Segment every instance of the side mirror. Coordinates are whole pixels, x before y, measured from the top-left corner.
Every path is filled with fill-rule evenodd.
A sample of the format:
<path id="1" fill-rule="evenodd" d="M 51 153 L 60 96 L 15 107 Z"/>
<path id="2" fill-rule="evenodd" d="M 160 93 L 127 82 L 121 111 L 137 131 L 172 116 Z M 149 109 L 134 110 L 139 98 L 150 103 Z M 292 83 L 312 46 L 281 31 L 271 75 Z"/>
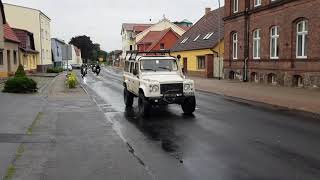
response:
<path id="1" fill-rule="evenodd" d="M 134 76 L 138 75 L 138 72 L 135 68 L 133 71 L 133 75 L 136 75 Z"/>

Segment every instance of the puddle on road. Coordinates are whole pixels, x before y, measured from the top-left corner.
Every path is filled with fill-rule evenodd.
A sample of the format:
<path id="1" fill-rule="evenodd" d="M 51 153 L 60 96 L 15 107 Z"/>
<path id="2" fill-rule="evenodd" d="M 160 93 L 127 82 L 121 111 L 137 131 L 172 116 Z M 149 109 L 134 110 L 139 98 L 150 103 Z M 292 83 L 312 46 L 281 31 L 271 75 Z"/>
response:
<path id="1" fill-rule="evenodd" d="M 137 114 L 133 108 L 126 108 L 125 115 L 126 119 L 130 122 L 134 124 L 141 132 L 151 140 L 160 143 L 162 150 L 168 153 L 182 163 L 183 162 L 182 157 L 182 151 L 181 153 L 178 143 L 180 138 L 175 134 L 175 130 L 172 119 L 168 119 L 168 114 L 167 107 L 162 107 L 164 108 L 154 109 L 152 113 L 153 115 L 152 119 L 150 118 L 141 118 L 137 116 Z"/>

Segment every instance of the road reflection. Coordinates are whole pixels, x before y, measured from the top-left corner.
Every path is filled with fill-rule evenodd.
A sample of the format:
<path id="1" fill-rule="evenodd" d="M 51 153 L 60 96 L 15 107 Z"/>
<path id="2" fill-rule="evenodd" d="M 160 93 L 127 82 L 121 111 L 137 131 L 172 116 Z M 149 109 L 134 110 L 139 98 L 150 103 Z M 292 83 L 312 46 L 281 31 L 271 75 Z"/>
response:
<path id="1" fill-rule="evenodd" d="M 182 163 L 183 162 L 182 157 L 182 152 L 179 143 L 183 141 L 182 137 L 180 137 L 176 134 L 175 127 L 179 120 L 190 120 L 196 118 L 193 116 L 189 116 L 185 115 L 179 116 L 172 113 L 168 110 L 168 106 L 162 106 L 164 107 L 154 108 L 152 111 L 150 117 L 144 118 L 138 116 L 138 109 L 129 107 L 125 109 L 125 116 L 128 121 L 132 123 L 147 137 L 151 140 L 155 141 L 160 142 L 162 149 L 166 152 L 173 156 L 177 159 Z"/>

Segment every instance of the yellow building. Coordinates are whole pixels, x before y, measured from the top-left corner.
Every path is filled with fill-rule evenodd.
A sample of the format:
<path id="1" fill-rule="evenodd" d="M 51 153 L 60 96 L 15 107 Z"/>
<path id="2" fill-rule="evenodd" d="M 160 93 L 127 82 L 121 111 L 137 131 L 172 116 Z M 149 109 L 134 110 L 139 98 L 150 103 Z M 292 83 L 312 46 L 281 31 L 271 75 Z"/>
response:
<path id="1" fill-rule="evenodd" d="M 52 66 L 51 43 L 51 36 L 50 23 L 51 21 L 49 17 L 39 10 L 31 8 L 25 7 L 4 3 L 4 9 L 6 17 L 7 22 L 14 28 L 26 30 L 33 33 L 34 39 L 35 50 L 40 53 L 36 54 L 37 60 L 38 70 L 42 71 L 46 71 L 46 68 Z"/>
<path id="2" fill-rule="evenodd" d="M 38 62 L 39 62 L 38 56 L 39 52 L 35 50 L 34 39 L 33 34 L 30 32 L 26 30 L 18 29 L 13 29 L 13 30 L 20 41 L 19 48 L 19 55 L 20 65 L 21 63 L 24 67 L 25 71 L 33 72 L 36 71 Z"/>
<path id="3" fill-rule="evenodd" d="M 222 8 L 211 11 L 212 9 L 206 8 L 205 15 L 190 29 L 180 38 L 171 50 L 172 51 L 171 55 L 178 57 L 180 54 L 181 58 L 180 61 L 188 75 L 195 76 L 211 78 L 219 78 L 223 77 L 223 60 L 222 58 L 224 54 L 224 43 L 223 36 L 224 38 L 223 25 L 224 9 Z"/>

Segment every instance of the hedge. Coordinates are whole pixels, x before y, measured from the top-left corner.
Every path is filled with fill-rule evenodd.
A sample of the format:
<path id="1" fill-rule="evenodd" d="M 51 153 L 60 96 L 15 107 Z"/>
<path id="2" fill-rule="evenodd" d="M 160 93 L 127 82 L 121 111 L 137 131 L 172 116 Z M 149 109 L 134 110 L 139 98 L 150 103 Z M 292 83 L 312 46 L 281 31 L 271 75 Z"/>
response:
<path id="1" fill-rule="evenodd" d="M 17 76 L 19 77 L 10 78 L 10 79 L 6 81 L 5 86 L 3 92 L 14 93 L 32 93 L 37 92 L 37 83 L 33 80 L 25 76 L 26 77 L 21 77 Z"/>

